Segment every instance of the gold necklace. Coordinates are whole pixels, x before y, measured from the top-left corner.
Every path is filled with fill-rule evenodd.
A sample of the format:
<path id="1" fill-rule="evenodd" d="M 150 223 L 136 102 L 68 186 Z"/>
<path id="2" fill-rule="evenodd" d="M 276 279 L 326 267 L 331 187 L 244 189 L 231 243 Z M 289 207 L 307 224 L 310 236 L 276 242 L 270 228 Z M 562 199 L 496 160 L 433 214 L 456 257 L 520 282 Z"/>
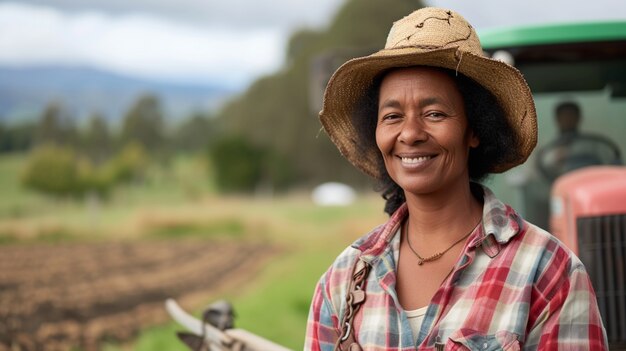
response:
<path id="1" fill-rule="evenodd" d="M 405 229 L 407 241 L 407 243 L 410 249 L 415 255 L 418 259 L 418 265 L 422 265 L 425 261 L 426 262 L 434 261 L 440 258 L 451 249 L 458 244 L 467 238 L 476 228 L 481 223 L 482 219 L 481 219 L 472 230 L 451 245 L 451 246 L 444 250 L 435 254 L 425 258 L 421 257 L 413 247 L 410 241 L 410 236 L 408 230 L 408 218 L 405 225 Z"/>

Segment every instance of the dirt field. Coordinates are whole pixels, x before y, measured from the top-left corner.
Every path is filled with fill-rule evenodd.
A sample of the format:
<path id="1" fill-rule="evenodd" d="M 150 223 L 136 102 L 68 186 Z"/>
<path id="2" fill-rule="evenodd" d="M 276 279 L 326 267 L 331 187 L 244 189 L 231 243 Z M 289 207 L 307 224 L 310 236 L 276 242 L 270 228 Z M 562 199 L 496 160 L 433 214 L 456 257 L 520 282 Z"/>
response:
<path id="1" fill-rule="evenodd" d="M 230 241 L 167 240 L 163 241 L 46 245 L 20 245 L 0 246 L 0 350 L 66 350 L 78 346 L 86 350 L 96 350 L 103 340 L 126 340 L 133 336 L 140 327 L 169 320 L 163 306 L 166 297 L 174 297 L 186 308 L 196 307 L 223 289 L 244 284 L 277 250 L 256 244 L 237 243 Z"/>

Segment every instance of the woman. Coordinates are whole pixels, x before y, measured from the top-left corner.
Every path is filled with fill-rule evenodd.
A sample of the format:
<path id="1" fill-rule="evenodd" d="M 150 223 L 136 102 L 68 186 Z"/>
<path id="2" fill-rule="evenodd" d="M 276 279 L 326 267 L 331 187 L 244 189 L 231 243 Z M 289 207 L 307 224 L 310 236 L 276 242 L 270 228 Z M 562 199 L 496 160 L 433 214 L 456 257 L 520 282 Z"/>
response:
<path id="1" fill-rule="evenodd" d="M 504 63 L 484 57 L 474 29 L 456 12 L 426 7 L 394 23 L 384 49 L 370 56 L 349 61 L 336 71 L 326 89 L 324 105 L 320 118 L 325 130 L 344 156 L 358 168 L 381 182 L 390 220 L 358 240 L 340 255 L 318 283 L 310 311 L 305 350 L 433 350 L 606 349 L 606 338 L 592 288 L 582 263 L 554 237 L 522 219 L 513 209 L 497 200 L 491 191 L 475 182 L 490 173 L 502 172 L 524 162 L 536 144 L 536 113 L 528 86 L 519 72 Z"/>

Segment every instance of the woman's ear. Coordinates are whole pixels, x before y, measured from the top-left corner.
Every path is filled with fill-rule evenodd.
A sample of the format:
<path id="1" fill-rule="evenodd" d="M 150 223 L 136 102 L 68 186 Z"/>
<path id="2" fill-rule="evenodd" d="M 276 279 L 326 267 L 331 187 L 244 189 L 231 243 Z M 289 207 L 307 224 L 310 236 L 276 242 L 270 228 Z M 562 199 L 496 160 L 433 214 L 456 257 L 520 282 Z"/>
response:
<path id="1" fill-rule="evenodd" d="M 469 133 L 470 133 L 469 138 L 470 138 L 468 143 L 470 148 L 474 148 L 478 147 L 480 143 L 480 139 L 478 137 L 473 131 L 474 130 L 470 130 Z"/>

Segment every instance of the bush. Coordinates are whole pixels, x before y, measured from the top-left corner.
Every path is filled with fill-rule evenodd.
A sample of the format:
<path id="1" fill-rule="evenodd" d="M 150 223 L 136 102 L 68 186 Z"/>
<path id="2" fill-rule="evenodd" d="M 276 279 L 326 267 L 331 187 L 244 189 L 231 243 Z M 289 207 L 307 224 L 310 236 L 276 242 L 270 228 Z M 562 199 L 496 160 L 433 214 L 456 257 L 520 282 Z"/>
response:
<path id="1" fill-rule="evenodd" d="M 102 197 L 106 197 L 113 186 L 119 183 L 138 181 L 142 179 L 148 163 L 148 159 L 144 150 L 139 144 L 129 144 L 114 158 L 100 167 L 95 167 L 87 158 L 78 156 L 71 148 L 53 145 L 46 145 L 38 148 L 31 155 L 22 175 L 21 182 L 26 187 L 45 194 L 58 197 L 77 197 L 92 192 Z"/>
<path id="2" fill-rule="evenodd" d="M 28 161 L 21 179 L 23 185 L 34 190 L 42 192 L 50 195 L 63 197 L 70 196 L 75 196 L 81 194 L 83 189 L 80 179 L 80 175 L 79 166 L 74 152 L 70 148 L 51 145 L 47 145 L 36 149 Z"/>
<path id="3" fill-rule="evenodd" d="M 217 186 L 221 191 L 228 192 L 252 192 L 261 179 L 262 169 L 262 156 L 263 152 L 258 148 L 256 148 L 243 138 L 236 136 L 226 137 L 214 143 L 209 150 L 209 156 L 212 162 L 214 169 Z"/>
<path id="4" fill-rule="evenodd" d="M 136 142 L 128 144 L 112 159 L 104 166 L 104 173 L 103 177 L 114 183 L 124 183 L 137 182 L 143 179 L 145 173 L 149 162 L 148 156 L 143 146 Z"/>
<path id="5" fill-rule="evenodd" d="M 115 182 L 115 180 L 108 171 L 106 167 L 95 167 L 91 162 L 84 158 L 77 160 L 79 172 L 79 179 L 81 194 L 92 192 L 103 198 L 107 197 Z"/>
<path id="6" fill-rule="evenodd" d="M 282 190 L 288 187 L 294 179 L 291 165 L 286 158 L 267 148 L 254 145 L 245 138 L 238 136 L 227 136 L 213 143 L 209 149 L 210 162 L 218 189 L 224 192 L 241 192 L 248 193 L 258 190 L 269 191 Z"/>

